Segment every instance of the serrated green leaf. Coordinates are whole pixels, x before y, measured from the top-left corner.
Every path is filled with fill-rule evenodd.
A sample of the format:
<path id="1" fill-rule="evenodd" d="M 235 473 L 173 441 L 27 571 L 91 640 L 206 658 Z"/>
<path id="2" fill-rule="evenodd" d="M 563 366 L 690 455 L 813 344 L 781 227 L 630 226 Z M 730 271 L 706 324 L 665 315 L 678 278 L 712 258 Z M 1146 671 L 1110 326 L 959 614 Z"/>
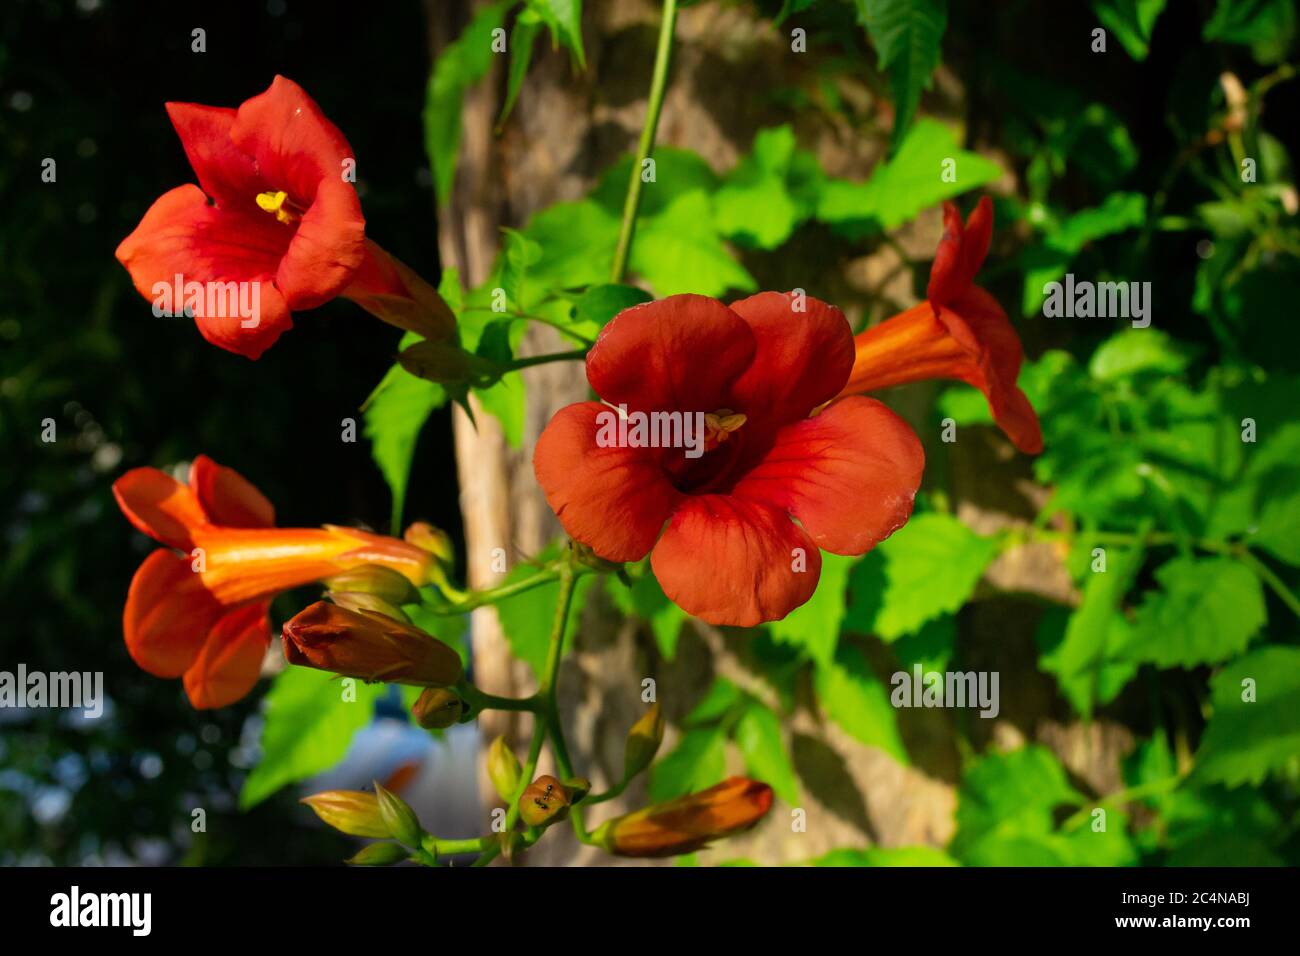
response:
<path id="1" fill-rule="evenodd" d="M 1165 7 L 1167 0 L 1092 0 L 1092 7 L 1100 23 L 1114 34 L 1129 55 L 1137 61 L 1145 60 L 1149 52 L 1149 45 L 1155 22 Z"/>
<path id="2" fill-rule="evenodd" d="M 756 702 L 751 702 L 739 719 L 734 729 L 734 739 L 745 761 L 747 771 L 751 777 L 770 785 L 777 796 L 791 806 L 798 806 L 800 802 L 798 779 L 784 742 L 780 719 L 772 710 Z"/>
<path id="3" fill-rule="evenodd" d="M 1161 667 L 1187 667 L 1223 661 L 1243 651 L 1267 619 L 1262 586 L 1254 574 L 1242 564 L 1228 557 L 1195 558 L 1178 556 L 1157 569 L 1155 575 L 1161 589 L 1147 594 L 1136 612 L 1135 628 L 1123 653 L 1132 660 L 1152 662 Z"/>
<path id="4" fill-rule="evenodd" d="M 897 717 L 884 684 L 877 677 L 858 648 L 846 645 L 840 647 L 833 662 L 818 666 L 815 673 L 815 685 L 817 698 L 826 715 L 859 742 L 884 750 L 901 763 L 907 764 L 909 760 L 897 727 Z"/>
<path id="5" fill-rule="evenodd" d="M 704 789 L 720 782 L 726 775 L 726 736 L 720 725 L 687 731 L 672 750 L 653 765 L 650 772 L 649 794 L 652 801 L 661 802 Z"/>
<path id="6" fill-rule="evenodd" d="M 892 140 L 895 150 L 902 141 L 916 112 L 922 91 L 930 86 L 932 74 L 942 58 L 941 43 L 947 23 L 947 0 L 857 0 L 859 18 L 867 29 L 878 55 L 880 70 L 889 74 L 895 101 L 895 117 Z"/>
<path id="7" fill-rule="evenodd" d="M 931 119 L 921 119 L 915 123 L 893 158 L 876 168 L 866 183 L 860 184 L 829 178 L 819 192 L 816 217 L 851 238 L 858 238 L 894 228 L 913 219 L 923 210 L 999 178 L 1002 174 L 1002 167 L 978 154 L 962 150 L 953 132 L 943 124 Z M 943 173 L 946 160 L 953 160 L 954 181 L 948 181 Z"/>
<path id="8" fill-rule="evenodd" d="M 423 117 L 425 148 L 434 174 L 435 190 L 439 206 L 445 206 L 450 199 L 462 131 L 461 116 L 465 91 L 486 74 L 493 60 L 492 32 L 501 27 L 506 13 L 515 0 L 501 0 L 480 9 L 461 35 L 442 50 L 434 64 L 427 86 Z"/>
<path id="9" fill-rule="evenodd" d="M 823 552 L 821 574 L 816 590 L 808 602 L 792 611 L 783 619 L 771 622 L 767 628 L 775 641 L 801 648 L 815 661 L 821 663 L 830 661 L 834 656 L 841 623 L 844 617 L 847 585 L 852 568 L 860 559 L 855 556 L 844 556 Z"/>
<path id="10" fill-rule="evenodd" d="M 997 542 L 974 533 L 955 517 L 937 513 L 914 515 L 909 522 L 856 565 L 850 575 L 850 605 L 845 618 L 847 628 L 863 633 L 873 633 L 888 641 L 918 631 L 927 621 L 956 611 L 968 598 L 997 551 Z"/>
<path id="11" fill-rule="evenodd" d="M 1296 764 L 1300 759 L 1300 648 L 1275 645 L 1261 648 L 1231 663 L 1211 679 L 1212 714 L 1198 749 L 1193 777 L 1196 781 L 1220 782 L 1232 787 L 1245 783 L 1257 786 L 1271 773 Z M 1248 685 L 1254 701 L 1244 700 Z"/>
<path id="12" fill-rule="evenodd" d="M 634 581 L 630 589 L 615 578 L 607 578 L 607 592 L 615 605 L 624 615 L 634 615 L 649 624 L 661 655 L 670 661 L 674 659 L 681 626 L 689 616 L 666 597 L 653 574 L 646 573 Z"/>

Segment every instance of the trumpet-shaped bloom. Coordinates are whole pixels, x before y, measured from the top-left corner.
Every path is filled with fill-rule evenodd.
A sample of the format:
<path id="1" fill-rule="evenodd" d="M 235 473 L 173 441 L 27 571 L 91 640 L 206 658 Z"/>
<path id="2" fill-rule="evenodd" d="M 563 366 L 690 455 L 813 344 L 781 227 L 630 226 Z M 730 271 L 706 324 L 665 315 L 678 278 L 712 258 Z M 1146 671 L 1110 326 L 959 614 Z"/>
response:
<path id="1" fill-rule="evenodd" d="M 139 293 L 157 303 L 162 295 L 174 315 L 189 307 L 202 335 L 213 344 L 256 360 L 292 324 L 290 312 L 315 307 L 342 293 L 384 318 L 405 310 L 395 323 L 433 336 L 435 324 L 445 333 L 454 321 L 432 289 L 365 238 L 365 225 L 355 187 L 355 159 L 347 140 L 297 84 L 277 75 L 270 88 L 234 109 L 186 103 L 168 103 L 166 108 L 200 184 L 175 187 L 158 199 L 116 251 Z"/>
<path id="2" fill-rule="evenodd" d="M 773 797 L 771 788 L 763 783 L 740 777 L 732 777 L 709 789 L 645 808 L 612 820 L 601 826 L 593 836 L 596 841 L 613 854 L 631 857 L 662 857 L 694 852 L 714 840 L 727 837 L 752 828 L 769 810 Z"/>
<path id="3" fill-rule="evenodd" d="M 820 573 L 820 549 L 843 555 L 863 554 L 907 522 L 923 468 L 922 446 L 908 426 L 880 402 L 862 397 L 845 398 L 811 414 L 842 391 L 853 362 L 852 334 L 841 311 L 814 299 L 768 292 L 728 305 L 700 295 L 678 295 L 624 310 L 605 327 L 586 359 L 587 381 L 604 402 L 581 402 L 559 410 L 541 434 L 533 460 L 537 479 L 566 532 L 602 558 L 622 563 L 651 555 L 652 568 L 668 598 L 709 623 L 748 626 L 780 618 L 812 596 Z M 633 422 L 638 429 L 610 429 L 611 414 Z"/>
<path id="4" fill-rule="evenodd" d="M 987 253 L 992 233 L 992 204 L 986 195 L 963 225 L 959 211 L 951 202 L 944 205 L 945 229 L 932 267 L 926 301 L 859 334 L 855 340 L 856 358 L 848 381 L 841 394 L 848 395 L 934 378 L 957 379 L 982 390 L 996 422 L 1021 452 L 1037 453 L 1042 450 L 1041 430 L 1034 409 L 1016 384 L 1023 356 L 1020 340 L 1002 308 L 990 294 L 973 283 Z"/>
<path id="5" fill-rule="evenodd" d="M 427 581 L 433 557 L 403 540 L 330 525 L 319 529 L 276 529 L 273 506 L 254 486 L 236 472 L 200 455 L 193 463 L 187 485 L 152 467 L 130 470 L 113 484 L 118 505 L 134 527 L 166 546 L 151 553 L 137 571 L 130 585 L 123 620 L 127 649 L 140 668 L 161 678 L 183 677 L 186 691 L 195 708 L 222 707 L 244 696 L 255 684 L 270 637 L 269 604 L 276 593 L 365 565 L 381 565 L 399 573 L 417 587 Z"/>

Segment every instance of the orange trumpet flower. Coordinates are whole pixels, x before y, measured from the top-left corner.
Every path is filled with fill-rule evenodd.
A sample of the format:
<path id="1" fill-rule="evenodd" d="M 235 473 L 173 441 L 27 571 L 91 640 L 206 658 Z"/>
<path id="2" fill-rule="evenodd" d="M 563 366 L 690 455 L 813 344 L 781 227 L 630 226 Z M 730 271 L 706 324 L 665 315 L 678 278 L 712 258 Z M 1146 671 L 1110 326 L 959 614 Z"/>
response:
<path id="1" fill-rule="evenodd" d="M 365 565 L 379 565 L 397 572 L 417 587 L 429 581 L 433 556 L 408 542 L 355 529 L 331 526 L 315 529 L 276 529 L 272 504 L 244 477 L 202 455 L 194 460 L 187 485 L 154 468 L 133 469 L 114 482 L 113 491 L 121 510 L 135 527 L 166 546 L 151 553 L 137 571 L 129 589 L 123 620 L 127 650 L 142 669 L 161 678 L 182 677 L 189 699 L 196 708 L 222 707 L 243 697 L 255 684 L 270 637 L 269 604 L 277 593 Z"/>
<path id="2" fill-rule="evenodd" d="M 963 225 L 959 211 L 952 203 L 944 203 L 945 229 L 932 267 L 926 301 L 855 336 L 855 360 L 849 380 L 840 395 L 850 395 L 933 378 L 956 379 L 980 389 L 987 398 L 995 421 L 1020 451 L 1035 454 L 1042 450 L 1042 436 L 1037 416 L 1024 393 L 1016 385 L 1023 357 L 1020 340 L 1002 308 L 989 293 L 974 284 L 974 278 L 987 253 L 992 233 L 992 204 L 986 195 Z"/>

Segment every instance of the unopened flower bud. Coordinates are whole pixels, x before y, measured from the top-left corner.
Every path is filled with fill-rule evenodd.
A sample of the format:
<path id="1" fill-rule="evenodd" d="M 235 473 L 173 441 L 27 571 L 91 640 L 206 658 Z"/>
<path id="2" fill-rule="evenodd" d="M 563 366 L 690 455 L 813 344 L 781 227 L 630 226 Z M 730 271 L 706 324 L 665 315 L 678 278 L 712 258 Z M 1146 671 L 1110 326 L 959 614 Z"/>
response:
<path id="1" fill-rule="evenodd" d="M 544 775 L 537 778 L 524 790 L 520 800 L 520 815 L 526 824 L 536 827 L 543 826 L 561 819 L 566 815 L 571 801 L 570 792 L 558 779 L 549 775 Z"/>
<path id="2" fill-rule="evenodd" d="M 408 858 L 408 852 L 398 844 L 390 842 L 371 843 L 364 847 L 353 856 L 344 862 L 350 865 L 365 866 L 386 866 L 401 862 Z"/>
<path id="3" fill-rule="evenodd" d="M 412 715 L 420 726 L 426 729 L 443 729 L 451 726 L 459 720 L 465 709 L 464 701 L 452 691 L 442 687 L 430 687 L 422 691 L 412 708 Z"/>
<path id="4" fill-rule="evenodd" d="M 355 567 L 325 579 L 323 583 L 330 592 L 347 592 L 373 595 L 395 606 L 418 601 L 418 592 L 407 577 L 389 568 L 374 563 Z"/>
<path id="5" fill-rule="evenodd" d="M 606 822 L 592 836 L 594 841 L 616 855 L 635 857 L 662 857 L 694 852 L 713 840 L 733 835 L 753 827 L 771 807 L 772 791 L 768 785 L 744 778 L 733 777 L 709 789 L 645 808 Z"/>
<path id="6" fill-rule="evenodd" d="M 301 802 L 308 805 L 326 824 L 346 834 L 363 837 L 388 838 L 393 835 L 380 812 L 376 796 L 370 793 L 348 790 L 331 790 L 303 798 Z"/>
<path id="7" fill-rule="evenodd" d="M 487 773 L 498 795 L 504 800 L 509 801 L 517 788 L 522 771 L 520 764 L 513 750 L 508 745 L 504 736 L 498 736 L 489 747 L 486 760 Z"/>
<path id="8" fill-rule="evenodd" d="M 455 560 L 455 552 L 450 536 L 445 532 L 425 522 L 413 522 L 405 531 L 403 537 L 407 542 L 433 554 L 444 566 L 451 566 Z"/>
<path id="9" fill-rule="evenodd" d="M 408 804 L 395 794 L 384 787 L 376 781 L 374 785 L 376 799 L 379 811 L 392 836 L 403 844 L 412 847 L 419 847 L 423 831 L 415 814 Z"/>
<path id="10" fill-rule="evenodd" d="M 286 658 L 292 664 L 311 667 L 369 681 L 384 681 L 423 686 L 452 686 L 462 676 L 462 664 L 457 652 L 415 627 L 372 611 L 347 609 L 327 602 L 316 602 L 284 625 L 283 640 Z"/>
<path id="11" fill-rule="evenodd" d="M 628 780 L 647 768 L 653 760 L 661 744 L 664 733 L 664 721 L 659 703 L 655 702 L 632 726 L 626 738 L 624 760 L 624 780 Z"/>

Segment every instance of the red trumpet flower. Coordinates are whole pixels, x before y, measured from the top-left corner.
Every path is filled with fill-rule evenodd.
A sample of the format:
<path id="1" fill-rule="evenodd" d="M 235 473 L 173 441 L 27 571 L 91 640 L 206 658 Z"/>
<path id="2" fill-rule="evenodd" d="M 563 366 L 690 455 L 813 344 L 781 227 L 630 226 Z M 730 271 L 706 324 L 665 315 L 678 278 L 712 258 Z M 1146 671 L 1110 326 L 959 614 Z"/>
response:
<path id="1" fill-rule="evenodd" d="M 862 397 L 845 398 L 809 415 L 844 389 L 853 361 L 852 333 L 841 311 L 814 299 L 768 291 L 728 306 L 701 295 L 678 295 L 624 310 L 605 327 L 586 359 L 587 381 L 608 404 L 586 401 L 560 409 L 541 434 L 533 460 L 537 479 L 567 533 L 605 559 L 624 563 L 650 555 L 653 569 L 668 598 L 709 623 L 748 626 L 783 617 L 812 596 L 821 570 L 820 548 L 844 556 L 865 553 L 907 521 L 923 468 L 923 447 L 907 425 L 880 402 Z"/>
<path id="2" fill-rule="evenodd" d="M 945 229 L 933 264 L 926 301 L 859 334 L 855 339 L 856 357 L 852 372 L 841 396 L 934 378 L 958 379 L 980 389 L 988 400 L 994 419 L 1019 450 L 1035 455 L 1043 449 L 1039 420 L 1025 395 L 1016 385 L 1023 357 L 1020 340 L 1002 308 L 990 294 L 974 284 L 974 278 L 987 253 L 992 233 L 992 205 L 986 195 L 963 225 L 959 211 L 951 202 L 944 205 Z"/>
<path id="3" fill-rule="evenodd" d="M 119 245 L 116 255 L 130 273 L 137 290 L 165 313 L 191 312 L 204 338 L 221 347 L 256 360 L 292 324 L 290 311 L 314 308 L 342 293 L 381 318 L 429 337 L 447 337 L 454 329 L 454 319 L 434 290 L 365 237 L 365 224 L 354 186 L 355 160 L 346 139 L 296 83 L 277 75 L 269 89 L 234 109 L 170 102 L 166 108 L 201 185 L 188 184 L 168 191 L 153 204 L 135 230 Z"/>
<path id="4" fill-rule="evenodd" d="M 137 529 L 167 546 L 153 551 L 137 571 L 129 589 L 123 620 L 127 649 L 140 668 L 159 677 L 183 677 L 188 696 L 196 708 L 222 707 L 244 696 L 255 684 L 271 635 L 268 614 L 271 599 L 280 592 L 364 565 L 379 565 L 396 571 L 416 586 L 427 582 L 434 558 L 408 542 L 359 530 L 328 526 L 317 529 L 275 529 L 273 506 L 254 486 L 236 472 L 201 455 L 194 460 L 187 486 L 155 468 L 137 468 L 115 481 L 113 491 L 123 513 Z"/>

